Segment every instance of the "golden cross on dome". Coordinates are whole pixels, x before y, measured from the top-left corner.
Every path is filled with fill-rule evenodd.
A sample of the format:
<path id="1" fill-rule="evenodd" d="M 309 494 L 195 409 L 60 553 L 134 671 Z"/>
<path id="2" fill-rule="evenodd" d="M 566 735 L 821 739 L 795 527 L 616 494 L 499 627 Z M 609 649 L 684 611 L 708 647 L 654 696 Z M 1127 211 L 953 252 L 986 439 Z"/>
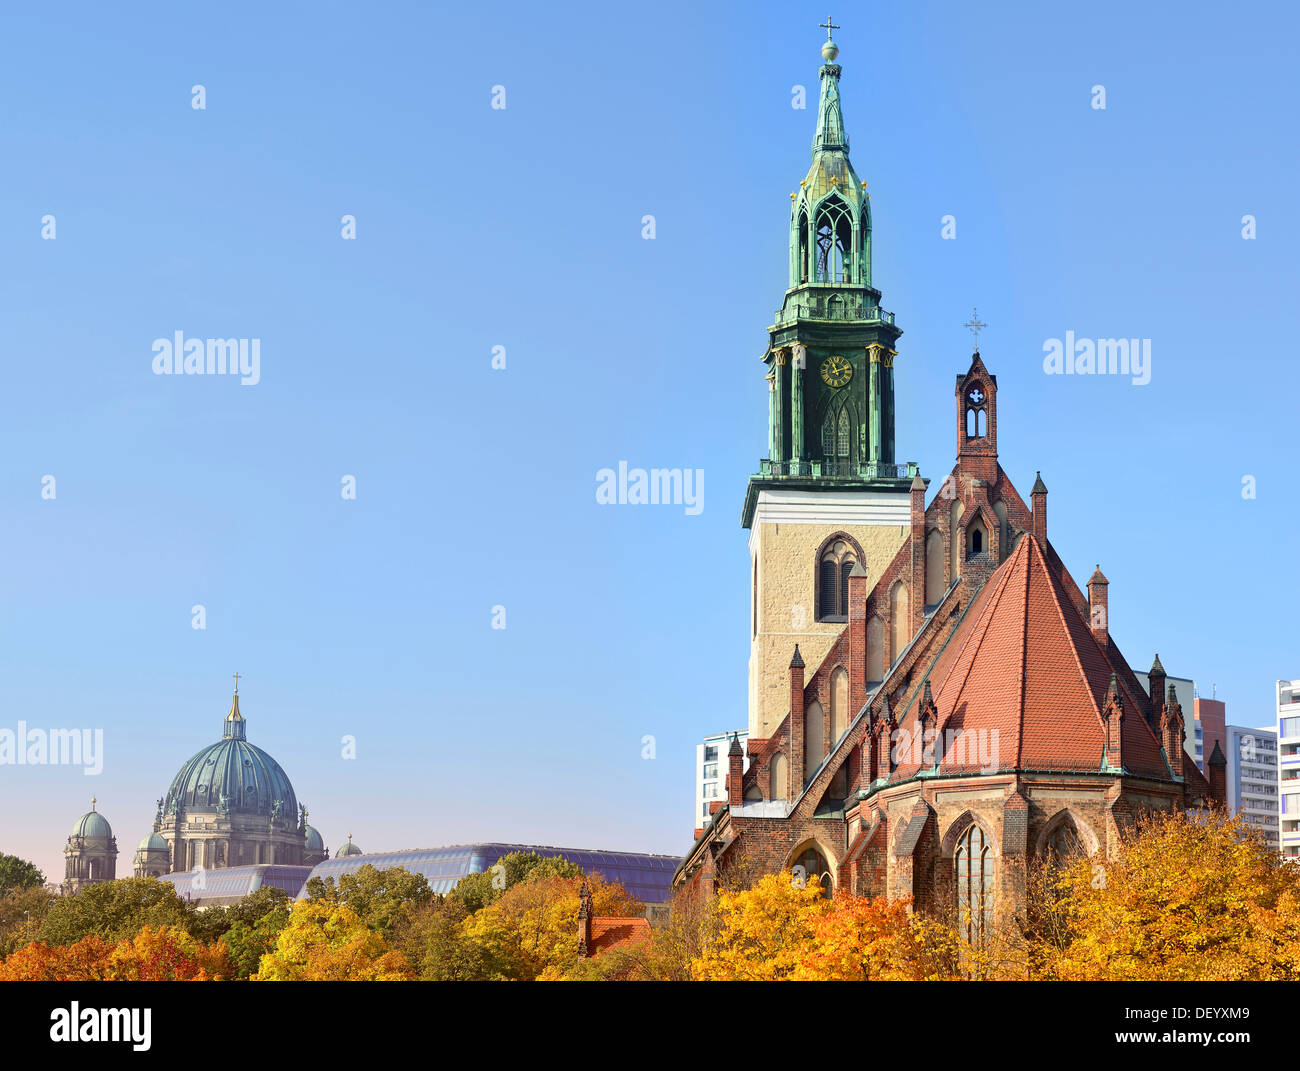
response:
<path id="1" fill-rule="evenodd" d="M 828 15 L 827 22 L 823 24 L 819 24 L 819 28 L 826 28 L 828 32 L 827 37 L 828 41 L 831 40 L 831 31 L 834 29 L 839 29 L 841 27 L 832 23 L 830 14 Z"/>
<path id="2" fill-rule="evenodd" d="M 92 796 L 92 801 L 91 799 L 92 807 L 92 811 L 94 811 L 96 806 L 97 801 L 96 797 Z"/>
<path id="3" fill-rule="evenodd" d="M 235 682 L 235 694 L 239 693 L 238 692 L 238 685 L 240 674 L 237 672 L 233 674 Z"/>

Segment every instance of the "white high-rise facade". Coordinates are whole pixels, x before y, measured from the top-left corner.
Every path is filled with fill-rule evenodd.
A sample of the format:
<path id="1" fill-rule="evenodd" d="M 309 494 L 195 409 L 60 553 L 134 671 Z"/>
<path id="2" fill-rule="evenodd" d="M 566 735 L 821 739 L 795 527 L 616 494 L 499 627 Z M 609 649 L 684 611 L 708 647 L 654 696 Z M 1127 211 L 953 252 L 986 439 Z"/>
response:
<path id="1" fill-rule="evenodd" d="M 1277 734 L 1272 729 L 1227 725 L 1226 730 L 1226 777 L 1227 803 L 1230 814 L 1241 817 L 1247 825 L 1263 834 L 1268 845 L 1275 850 L 1280 850 L 1279 823 L 1279 798 Z"/>
<path id="2" fill-rule="evenodd" d="M 697 745 L 696 768 L 696 792 L 694 829 L 701 829 L 708 821 L 711 802 L 726 802 L 725 786 L 728 767 L 728 752 L 733 733 L 725 732 L 705 737 L 703 743 Z M 746 749 L 748 730 L 742 729 L 736 731 L 742 750 Z M 749 768 L 747 752 L 741 770 Z"/>
<path id="3" fill-rule="evenodd" d="M 1283 855 L 1290 857 L 1300 856 L 1300 680 L 1278 680 L 1276 687 L 1280 829 L 1281 850 Z"/>

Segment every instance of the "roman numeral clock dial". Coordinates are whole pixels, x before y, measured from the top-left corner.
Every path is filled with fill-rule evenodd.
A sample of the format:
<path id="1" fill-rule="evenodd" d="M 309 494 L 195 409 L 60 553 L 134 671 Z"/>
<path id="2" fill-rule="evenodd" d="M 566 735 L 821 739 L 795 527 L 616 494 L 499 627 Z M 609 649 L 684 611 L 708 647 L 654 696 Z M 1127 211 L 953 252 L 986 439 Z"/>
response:
<path id="1" fill-rule="evenodd" d="M 851 379 L 853 372 L 853 366 L 844 356 L 834 355 L 827 358 L 820 367 L 820 375 L 824 382 L 832 388 L 839 388 L 845 386 Z"/>

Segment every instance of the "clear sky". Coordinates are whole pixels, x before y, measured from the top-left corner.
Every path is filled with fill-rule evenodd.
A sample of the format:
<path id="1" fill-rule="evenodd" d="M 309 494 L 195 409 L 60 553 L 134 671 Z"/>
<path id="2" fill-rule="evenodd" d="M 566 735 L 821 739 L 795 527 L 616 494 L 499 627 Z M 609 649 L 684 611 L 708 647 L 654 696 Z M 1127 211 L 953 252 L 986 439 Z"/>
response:
<path id="1" fill-rule="evenodd" d="M 803 3 L 502 4 L 70 5 L 0 18 L 0 315 L 4 330 L 0 654 L 5 682 L 0 727 L 102 728 L 105 769 L 0 766 L 0 845 L 61 878 L 63 841 L 93 794 L 118 835 L 121 874 L 181 762 L 218 736 L 236 669 L 250 737 L 282 763 L 332 851 L 351 833 L 366 851 L 489 839 L 679 853 L 689 847 L 694 745 L 703 734 L 745 725 L 748 555 L 739 517 L 746 479 L 766 450 L 765 332 L 786 286 L 788 197 L 809 165 L 824 7 Z M 1001 462 L 1026 497 L 1038 468 L 1050 488 L 1051 539 L 1081 584 L 1099 561 L 1110 580 L 1111 630 L 1138 670 L 1158 651 L 1169 673 L 1216 685 L 1232 722 L 1267 723 L 1275 678 L 1298 676 L 1296 479 L 1297 16 L 1284 5 L 908 3 L 834 10 L 853 163 L 873 194 L 875 280 L 899 324 L 897 453 L 936 478 L 953 464 L 955 375 L 969 364 L 971 306 L 988 325 L 980 349 L 998 379 Z M 1043 343 L 1066 335 L 1151 339 L 1152 380 L 1044 375 Z M 598 505 L 595 472 L 619 464 L 704 470 L 704 509 Z M 153 342 L 174 335 L 260 339 L 260 380 L 153 374 Z"/>

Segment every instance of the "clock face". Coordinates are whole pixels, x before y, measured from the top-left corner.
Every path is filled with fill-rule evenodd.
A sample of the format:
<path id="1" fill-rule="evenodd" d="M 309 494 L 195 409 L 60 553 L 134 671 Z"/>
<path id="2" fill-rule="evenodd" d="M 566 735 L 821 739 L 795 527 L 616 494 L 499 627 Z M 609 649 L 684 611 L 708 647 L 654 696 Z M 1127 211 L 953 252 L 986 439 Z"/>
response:
<path id="1" fill-rule="evenodd" d="M 823 381 L 832 388 L 844 387 L 852 378 L 853 368 L 850 362 L 844 356 L 834 355 L 826 359 L 821 365 L 820 372 Z"/>

